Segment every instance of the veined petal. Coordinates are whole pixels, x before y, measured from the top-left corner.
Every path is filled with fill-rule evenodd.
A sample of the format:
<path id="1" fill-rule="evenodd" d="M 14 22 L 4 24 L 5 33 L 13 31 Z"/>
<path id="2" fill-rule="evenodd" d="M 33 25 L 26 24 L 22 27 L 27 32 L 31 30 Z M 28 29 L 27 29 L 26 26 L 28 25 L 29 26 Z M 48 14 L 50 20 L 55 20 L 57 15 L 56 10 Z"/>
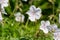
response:
<path id="1" fill-rule="evenodd" d="M 35 15 L 36 19 L 40 19 L 41 15 L 42 14 L 38 15 Z"/>
<path id="2" fill-rule="evenodd" d="M 33 4 L 30 8 L 31 11 L 35 11 L 36 9 L 36 8 Z"/>
<path id="3" fill-rule="evenodd" d="M 36 10 L 36 12 L 40 14 L 42 12 L 40 8 L 38 7 Z"/>
<path id="4" fill-rule="evenodd" d="M 60 32 L 60 29 L 56 29 L 55 32 Z"/>
<path id="5" fill-rule="evenodd" d="M 58 29 L 56 24 L 52 24 L 52 25 L 47 26 L 48 30 L 51 31 L 56 31 Z"/>
<path id="6" fill-rule="evenodd" d="M 54 30 L 58 29 L 57 25 L 55 24 L 53 24 L 52 27 L 53 31 Z"/>
<path id="7" fill-rule="evenodd" d="M 41 10 L 42 9 L 38 8 L 36 10 L 36 15 L 40 16 L 41 18 Z"/>

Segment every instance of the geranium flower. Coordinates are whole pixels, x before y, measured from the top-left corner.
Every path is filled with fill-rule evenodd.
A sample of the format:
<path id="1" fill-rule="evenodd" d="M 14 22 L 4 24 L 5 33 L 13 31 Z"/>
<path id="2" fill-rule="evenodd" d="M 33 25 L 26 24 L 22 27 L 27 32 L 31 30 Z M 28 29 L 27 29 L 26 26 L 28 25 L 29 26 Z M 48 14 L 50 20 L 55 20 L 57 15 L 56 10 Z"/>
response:
<path id="1" fill-rule="evenodd" d="M 24 15 L 23 15 L 19 12 L 15 14 L 14 13 L 15 19 L 17 22 L 24 22 Z"/>
<path id="2" fill-rule="evenodd" d="M 0 0 L 1 9 L 2 8 L 9 6 L 8 5 L 8 1 L 10 0 Z"/>
<path id="3" fill-rule="evenodd" d="M 0 13 L 0 23 L 3 19 L 1 12 Z"/>
<path id="4" fill-rule="evenodd" d="M 55 24 L 53 24 L 47 27 L 49 30 L 50 31 L 54 31 L 58 29 L 57 25 Z"/>
<path id="5" fill-rule="evenodd" d="M 29 16 L 29 20 L 34 21 L 38 20 L 39 18 L 40 20 L 41 14 L 41 9 L 39 7 L 37 8 L 33 5 L 32 5 L 29 10 L 26 14 L 30 15 Z"/>
<path id="6" fill-rule="evenodd" d="M 60 29 L 58 29 L 53 33 L 54 37 L 53 35 L 54 40 L 60 40 Z"/>
<path id="7" fill-rule="evenodd" d="M 41 21 L 41 24 L 40 29 L 43 30 L 44 33 L 48 33 L 49 31 L 49 29 L 47 28 L 50 24 L 50 22 L 48 21 Z"/>

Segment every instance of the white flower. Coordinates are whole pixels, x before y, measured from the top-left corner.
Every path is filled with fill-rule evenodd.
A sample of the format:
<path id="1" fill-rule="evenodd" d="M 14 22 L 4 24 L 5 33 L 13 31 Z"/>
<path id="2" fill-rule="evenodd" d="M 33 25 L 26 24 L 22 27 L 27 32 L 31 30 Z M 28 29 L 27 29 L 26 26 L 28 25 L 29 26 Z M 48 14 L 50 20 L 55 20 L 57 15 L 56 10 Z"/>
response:
<path id="1" fill-rule="evenodd" d="M 47 27 L 51 24 L 50 23 L 49 21 L 41 21 L 41 24 L 40 29 L 44 31 L 43 32 L 47 34 L 49 31 Z"/>
<path id="2" fill-rule="evenodd" d="M 47 27 L 49 30 L 50 31 L 54 31 L 58 29 L 57 25 L 55 24 L 53 24 Z"/>
<path id="3" fill-rule="evenodd" d="M 53 35 L 54 40 L 60 40 L 60 30 L 53 33 L 54 37 Z"/>
<path id="4" fill-rule="evenodd" d="M 15 14 L 14 13 L 15 19 L 17 22 L 24 22 L 24 15 L 23 15 L 19 12 Z"/>
<path id="5" fill-rule="evenodd" d="M 1 9 L 2 8 L 9 6 L 8 5 L 8 1 L 10 0 L 0 0 Z"/>
<path id="6" fill-rule="evenodd" d="M 56 32 L 60 32 L 60 29 L 59 28 L 54 31 Z"/>
<path id="7" fill-rule="evenodd" d="M 30 15 L 29 16 L 29 20 L 34 21 L 38 20 L 39 18 L 40 20 L 41 14 L 41 9 L 39 7 L 37 8 L 33 5 L 32 5 L 29 10 L 26 14 Z"/>
<path id="8" fill-rule="evenodd" d="M 3 20 L 1 12 L 0 13 L 0 22 Z"/>

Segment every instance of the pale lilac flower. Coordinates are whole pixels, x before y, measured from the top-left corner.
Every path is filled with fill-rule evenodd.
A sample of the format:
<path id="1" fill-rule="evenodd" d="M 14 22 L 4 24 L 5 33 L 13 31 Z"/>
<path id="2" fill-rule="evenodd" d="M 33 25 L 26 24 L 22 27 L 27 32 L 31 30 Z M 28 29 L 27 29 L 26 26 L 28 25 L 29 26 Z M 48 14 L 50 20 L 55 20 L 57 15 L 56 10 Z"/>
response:
<path id="1" fill-rule="evenodd" d="M 40 19 L 41 15 L 41 9 L 39 7 L 37 8 L 33 5 L 32 5 L 29 10 L 26 14 L 30 15 L 29 16 L 29 20 L 31 21 L 35 21 L 39 19 Z"/>
<path id="2" fill-rule="evenodd" d="M 1 12 L 0 13 L 0 23 L 3 19 Z"/>
<path id="3" fill-rule="evenodd" d="M 47 34 L 49 31 L 49 29 L 47 28 L 50 24 L 50 21 L 41 21 L 41 24 L 40 29 L 44 31 L 43 32 Z"/>
<path id="4" fill-rule="evenodd" d="M 19 12 L 15 14 L 14 13 L 15 19 L 17 22 L 24 22 L 24 15 L 23 15 Z"/>
<path id="5" fill-rule="evenodd" d="M 60 32 L 60 29 L 59 28 L 54 31 L 56 32 Z"/>
<path id="6" fill-rule="evenodd" d="M 8 1 L 10 0 L 0 0 L 1 8 L 7 7 L 8 5 Z"/>
<path id="7" fill-rule="evenodd" d="M 47 27 L 49 30 L 50 31 L 55 31 L 57 28 L 58 30 L 58 28 L 56 24 L 53 24 Z"/>
<path id="8" fill-rule="evenodd" d="M 60 29 L 57 29 L 53 34 L 53 36 L 54 40 L 60 40 Z"/>

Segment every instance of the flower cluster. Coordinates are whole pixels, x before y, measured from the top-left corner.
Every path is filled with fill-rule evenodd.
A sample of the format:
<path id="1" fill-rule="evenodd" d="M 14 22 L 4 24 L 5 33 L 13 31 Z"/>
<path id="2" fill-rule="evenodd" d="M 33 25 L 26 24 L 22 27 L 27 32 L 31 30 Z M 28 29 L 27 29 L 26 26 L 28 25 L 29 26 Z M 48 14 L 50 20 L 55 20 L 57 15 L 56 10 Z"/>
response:
<path id="1" fill-rule="evenodd" d="M 41 9 L 39 8 L 37 8 L 33 5 L 32 5 L 29 10 L 30 11 L 28 11 L 25 13 L 29 15 L 29 18 L 28 19 L 33 22 L 34 22 L 39 19 L 40 19 L 41 15 Z M 21 15 L 21 13 L 16 13 L 15 16 L 16 17 L 15 20 L 18 21 L 23 22 L 24 21 L 24 17 L 25 16 Z"/>
<path id="2" fill-rule="evenodd" d="M 49 31 L 50 32 L 54 31 L 53 36 L 54 34 L 53 38 L 56 40 L 60 40 L 60 28 L 59 30 L 56 24 L 50 24 L 50 21 L 43 21 L 45 20 L 41 21 L 40 30 L 42 30 L 46 35 Z M 29 17 L 27 18 L 31 21 L 34 22 L 40 19 L 42 15 L 41 13 L 42 13 L 41 9 L 39 7 L 37 8 L 33 5 L 31 6 L 30 6 L 29 10 L 25 13 L 28 14 Z M 0 14 L 0 21 L 4 20 L 3 19 L 1 12 L 2 13 L 7 14 L 4 9 L 4 7 L 7 7 L 8 5 L 8 0 L 0 0 L 1 1 L 0 4 L 1 9 Z M 22 13 L 18 12 L 14 14 L 15 18 L 15 21 L 23 23 L 25 18 L 25 17 Z M 22 1 L 26 1 L 28 0 L 24 0 Z M 59 18 L 59 22 L 60 24 L 60 20 Z M 59 16 L 60 18 L 60 13 Z"/>
<path id="3" fill-rule="evenodd" d="M 55 31 L 57 29 L 57 25 L 56 24 L 52 24 L 52 26 L 49 21 L 41 21 L 41 24 L 40 29 L 43 30 L 44 33 L 48 33 L 50 31 Z"/>
<path id="4" fill-rule="evenodd" d="M 41 14 L 41 9 L 39 7 L 37 8 L 33 5 L 32 5 L 29 10 L 29 11 L 25 13 L 29 15 L 29 20 L 34 21 L 38 20 L 39 18 L 40 20 Z M 3 0 L 0 2 L 1 6 L 2 10 L 1 9 L 2 13 L 7 14 L 4 9 L 4 7 L 7 7 L 8 5 L 8 0 Z M 24 19 L 24 16 L 22 15 L 21 17 L 21 13 L 14 14 L 15 18 L 16 16 L 15 20 L 20 22 L 21 20 L 23 23 Z"/>
<path id="5" fill-rule="evenodd" d="M 50 32 L 54 31 L 53 33 L 54 37 L 53 35 L 54 40 L 60 40 L 60 28 L 59 30 L 56 24 L 50 24 L 50 22 L 48 21 L 41 21 L 41 24 L 40 29 L 43 30 L 43 31 L 46 35 L 50 30 Z"/>

